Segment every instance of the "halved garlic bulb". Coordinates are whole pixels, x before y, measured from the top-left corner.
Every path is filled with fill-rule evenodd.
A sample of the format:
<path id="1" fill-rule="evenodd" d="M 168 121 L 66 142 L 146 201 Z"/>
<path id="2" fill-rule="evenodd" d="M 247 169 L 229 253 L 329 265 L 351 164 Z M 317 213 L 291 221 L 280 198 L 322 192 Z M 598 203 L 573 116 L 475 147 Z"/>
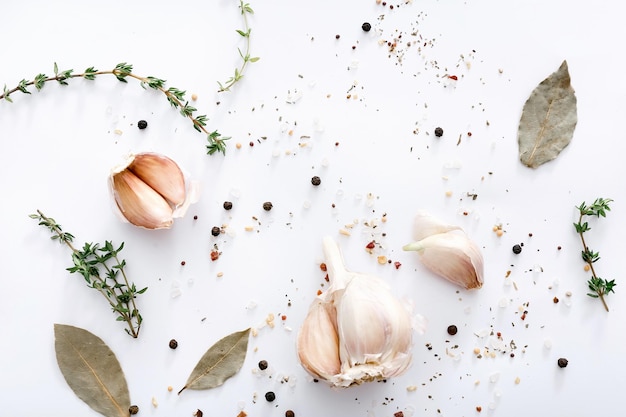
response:
<path id="1" fill-rule="evenodd" d="M 179 166 L 171 158 L 155 153 L 140 153 L 135 155 L 130 155 L 125 163 L 113 169 L 109 181 L 116 206 L 123 218 L 134 225 L 148 229 L 156 229 L 171 228 L 174 218 L 183 216 L 190 204 L 195 202 L 196 188 L 192 188 Z"/>

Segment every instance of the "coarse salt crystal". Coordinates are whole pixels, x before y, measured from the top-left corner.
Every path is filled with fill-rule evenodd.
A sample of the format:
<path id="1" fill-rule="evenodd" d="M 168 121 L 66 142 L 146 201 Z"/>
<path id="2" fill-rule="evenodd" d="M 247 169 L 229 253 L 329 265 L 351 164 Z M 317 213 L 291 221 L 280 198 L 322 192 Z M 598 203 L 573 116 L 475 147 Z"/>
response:
<path id="1" fill-rule="evenodd" d="M 494 383 L 498 381 L 500 376 L 500 373 L 498 372 L 493 372 L 489 377 L 489 381 L 492 383 Z"/>

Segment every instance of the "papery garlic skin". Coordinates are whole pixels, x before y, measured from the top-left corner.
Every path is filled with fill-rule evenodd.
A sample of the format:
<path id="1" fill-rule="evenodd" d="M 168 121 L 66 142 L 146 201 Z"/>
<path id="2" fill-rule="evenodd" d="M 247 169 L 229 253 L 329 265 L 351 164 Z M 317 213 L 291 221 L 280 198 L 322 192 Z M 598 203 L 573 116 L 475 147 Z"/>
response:
<path id="1" fill-rule="evenodd" d="M 449 232 L 455 230 L 462 230 L 461 227 L 444 223 L 435 217 L 424 211 L 419 211 L 415 216 L 413 224 L 413 239 L 418 241 L 430 236 L 437 234 Z"/>
<path id="2" fill-rule="evenodd" d="M 348 271 L 344 266 L 338 246 L 332 238 L 325 237 L 323 244 L 330 286 L 326 292 L 316 298 L 311 306 L 298 336 L 298 354 L 303 367 L 316 378 L 320 378 L 337 387 L 347 387 L 365 382 L 385 379 L 399 375 L 406 371 L 411 363 L 413 323 L 409 307 L 393 296 L 388 285 L 378 277 Z"/>
<path id="3" fill-rule="evenodd" d="M 393 296 L 387 284 L 377 277 L 358 274 L 354 274 L 344 290 L 335 294 L 334 299 L 337 311 L 337 322 L 340 344 L 341 374 L 335 378 L 336 384 L 344 385 L 359 381 L 365 381 L 389 378 L 403 373 L 411 364 L 412 328 L 411 316 L 406 306 Z"/>
<path id="4" fill-rule="evenodd" d="M 440 222 L 432 216 L 427 217 L 422 213 L 418 213 L 415 219 L 413 236 L 417 241 L 402 247 L 406 251 L 417 251 L 421 261 L 431 271 L 455 284 L 467 289 L 478 289 L 482 287 L 484 280 L 484 260 L 480 249 L 476 243 L 472 241 L 460 227 L 451 226 Z"/>
<path id="5" fill-rule="evenodd" d="M 113 169 L 109 179 L 109 183 L 116 206 L 124 220 L 136 226 L 148 229 L 157 229 L 170 228 L 175 217 L 182 217 L 190 204 L 195 201 L 195 193 L 189 191 L 197 189 L 189 184 L 179 166 L 172 160 L 166 156 L 154 153 L 142 153 L 135 155 L 130 155 L 124 164 Z"/>

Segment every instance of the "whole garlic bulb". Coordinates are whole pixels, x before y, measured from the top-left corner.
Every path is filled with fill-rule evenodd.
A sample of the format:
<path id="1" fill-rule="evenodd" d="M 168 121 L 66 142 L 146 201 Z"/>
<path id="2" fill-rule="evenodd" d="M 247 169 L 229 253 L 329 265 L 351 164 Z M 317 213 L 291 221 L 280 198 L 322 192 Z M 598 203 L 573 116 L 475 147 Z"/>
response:
<path id="1" fill-rule="evenodd" d="M 179 166 L 171 158 L 155 153 L 140 153 L 128 157 L 124 164 L 114 168 L 109 178 L 109 183 L 117 209 L 124 219 L 134 225 L 148 229 L 156 229 L 171 228 L 174 218 L 183 216 L 190 204 L 196 201 L 197 193 L 197 186 L 188 181 Z"/>
<path id="2" fill-rule="evenodd" d="M 483 286 L 484 262 L 480 248 L 466 234 L 460 227 L 446 224 L 424 212 L 420 212 L 415 216 L 413 228 L 413 237 L 416 241 L 402 247 L 406 251 L 417 251 L 421 261 L 431 271 L 455 284 L 467 289 L 479 289 Z"/>
<path id="3" fill-rule="evenodd" d="M 323 242 L 323 246 L 330 283 L 330 288 L 314 300 L 299 332 L 297 342 L 298 357 L 303 366 L 313 377 L 324 380 L 334 386 L 345 387 L 370 381 L 380 380 L 399 375 L 406 371 L 411 363 L 413 321 L 409 307 L 392 294 L 388 285 L 381 279 L 375 276 L 347 271 L 345 267 L 338 246 L 332 238 L 326 237 Z"/>

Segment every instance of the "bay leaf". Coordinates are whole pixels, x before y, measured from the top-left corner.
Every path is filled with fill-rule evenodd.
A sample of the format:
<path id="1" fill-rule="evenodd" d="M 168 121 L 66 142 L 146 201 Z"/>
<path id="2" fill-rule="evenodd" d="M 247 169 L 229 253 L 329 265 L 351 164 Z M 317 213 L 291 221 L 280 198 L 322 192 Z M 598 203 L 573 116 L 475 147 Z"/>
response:
<path id="1" fill-rule="evenodd" d="M 77 396 L 94 410 L 108 417 L 129 417 L 130 397 L 128 387 L 123 371 L 115 355 L 107 345 L 98 337 L 86 330 L 68 325 L 54 324 L 56 358 L 58 365 L 67 383 Z"/>
<path id="2" fill-rule="evenodd" d="M 178 393 L 179 395 L 183 390 L 188 389 L 200 390 L 209 389 L 222 385 L 226 380 L 236 374 L 241 368 L 245 360 L 250 332 L 250 327 L 248 329 L 230 334 L 217 342 L 206 351 L 191 373 L 185 385 Z"/>
<path id="3" fill-rule="evenodd" d="M 571 141 L 577 122 L 577 101 L 574 90 L 571 85 L 567 62 L 563 61 L 559 69 L 546 78 L 532 91 L 523 108 L 518 130 L 519 156 L 522 163 L 528 167 L 535 168 L 556 158 L 559 154 Z"/>

